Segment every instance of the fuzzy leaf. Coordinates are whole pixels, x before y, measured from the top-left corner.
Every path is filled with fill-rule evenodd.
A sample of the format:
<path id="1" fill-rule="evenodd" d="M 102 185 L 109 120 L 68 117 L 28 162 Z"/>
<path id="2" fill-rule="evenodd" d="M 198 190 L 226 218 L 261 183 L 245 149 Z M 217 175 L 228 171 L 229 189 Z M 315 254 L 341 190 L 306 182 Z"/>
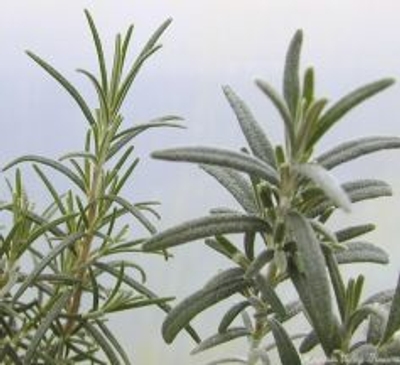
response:
<path id="1" fill-rule="evenodd" d="M 292 146 L 294 141 L 294 130 L 292 122 L 292 118 L 289 110 L 285 102 L 273 88 L 266 82 L 262 80 L 256 80 L 256 84 L 271 101 L 277 109 L 284 123 L 287 134 Z"/>
<path id="2" fill-rule="evenodd" d="M 266 279 L 262 275 L 257 275 L 255 279 L 256 285 L 260 291 L 261 295 L 263 301 L 269 304 L 273 311 L 281 318 L 285 318 L 287 316 L 285 307 L 276 293 L 274 289 Z"/>
<path id="3" fill-rule="evenodd" d="M 310 351 L 316 346 L 317 346 L 319 342 L 318 337 L 315 331 L 311 331 L 303 340 L 301 343 L 299 348 L 299 352 L 302 354 L 306 353 Z"/>
<path id="4" fill-rule="evenodd" d="M 254 155 L 276 169 L 276 164 L 274 148 L 261 127 L 254 118 L 248 107 L 234 92 L 229 86 L 224 86 L 223 91 L 236 115 L 243 133 L 245 136 L 250 148 Z"/>
<path id="5" fill-rule="evenodd" d="M 383 336 L 382 343 L 384 343 L 391 339 L 395 332 L 400 329 L 400 276 L 399 274 L 397 285 L 393 299 L 391 305 L 388 319 L 386 328 Z"/>
<path id="6" fill-rule="evenodd" d="M 345 191 L 344 191 L 340 185 L 332 175 L 320 165 L 308 163 L 309 164 L 300 164 L 295 166 L 295 171 L 302 176 L 306 177 L 315 183 L 318 188 L 322 189 L 328 198 L 332 200 L 338 207 L 340 207 L 348 213 L 351 209 L 351 202 Z"/>
<path id="7" fill-rule="evenodd" d="M 335 232 L 338 242 L 344 242 L 349 241 L 360 236 L 375 230 L 376 226 L 373 224 L 364 224 L 362 225 L 352 226 Z"/>
<path id="8" fill-rule="evenodd" d="M 316 130 L 310 142 L 310 145 L 314 145 L 332 126 L 353 108 L 365 100 L 390 86 L 394 83 L 394 79 L 384 79 L 368 84 L 357 89 L 341 99 L 332 106 L 323 114 L 318 123 L 320 127 Z"/>
<path id="9" fill-rule="evenodd" d="M 250 279 L 257 275 L 264 266 L 274 258 L 274 250 L 268 249 L 267 250 L 263 250 L 251 263 L 247 269 L 246 272 L 245 277 Z"/>
<path id="10" fill-rule="evenodd" d="M 250 174 L 251 175 L 265 180 L 274 185 L 278 184 L 279 180 L 278 174 L 271 166 L 259 159 L 246 154 L 219 148 L 201 147 L 184 147 L 180 148 L 158 151 L 152 153 L 152 158 L 175 161 L 188 162 L 213 165 L 229 168 Z"/>
<path id="11" fill-rule="evenodd" d="M 336 251 L 335 254 L 336 259 L 339 264 L 343 264 L 361 262 L 377 263 L 382 264 L 388 264 L 389 260 L 388 254 L 381 248 L 371 243 L 365 242 L 360 242 L 351 242 L 347 243 L 345 249 Z"/>
<path id="12" fill-rule="evenodd" d="M 248 336 L 251 334 L 246 328 L 242 327 L 236 327 L 226 330 L 225 332 L 216 334 L 204 340 L 199 344 L 191 351 L 191 355 L 193 355 L 214 347 L 241 337 Z"/>
<path id="13" fill-rule="evenodd" d="M 244 280 L 235 280 L 229 284 L 226 284 L 208 289 L 201 289 L 188 297 L 182 301 L 169 312 L 163 324 L 162 329 L 163 338 L 167 343 L 171 343 L 184 326 L 187 326 L 192 319 L 201 312 L 219 302 L 242 290 L 248 286 L 248 283 Z"/>
<path id="14" fill-rule="evenodd" d="M 275 319 L 272 318 L 267 321 L 271 329 L 277 346 L 280 358 L 282 365 L 302 365 L 301 360 L 294 345 L 289 336 L 281 324 Z"/>
<path id="15" fill-rule="evenodd" d="M 203 288 L 203 289 L 208 290 L 213 288 L 220 287 L 226 284 L 228 284 L 236 280 L 237 281 L 242 281 L 244 278 L 244 270 L 240 267 L 233 267 L 228 269 L 220 271 L 220 272 L 207 281 Z"/>
<path id="16" fill-rule="evenodd" d="M 234 170 L 217 166 L 205 165 L 201 165 L 201 168 L 216 179 L 216 180 L 228 190 L 240 205 L 244 208 L 247 213 L 252 214 L 257 214 L 258 209 L 255 203 L 254 196 L 252 189 L 250 185 L 243 176 Z"/>
<path id="17" fill-rule="evenodd" d="M 143 247 L 144 251 L 150 251 L 164 249 L 181 244 L 208 237 L 218 235 L 236 233 L 242 233 L 250 231 L 270 231 L 271 229 L 267 222 L 257 217 L 237 214 L 225 213 L 227 214 L 217 214 L 189 221 L 159 233 L 147 240 Z"/>
<path id="18" fill-rule="evenodd" d="M 300 61 L 300 55 L 302 43 L 303 36 L 301 30 L 298 30 L 295 34 L 291 41 L 286 57 L 284 73 L 283 92 L 285 99 L 290 111 L 293 118 L 295 118 L 300 95 L 299 67 Z"/>
<path id="19" fill-rule="evenodd" d="M 287 224 L 291 231 L 292 236 L 296 243 L 297 250 L 302 267 L 300 270 L 293 262 L 290 268 L 289 274 L 294 284 L 305 309 L 311 320 L 313 327 L 317 333 L 322 346 L 325 352 L 329 355 L 338 345 L 336 335 L 337 328 L 336 319 L 333 314 L 332 309 L 330 287 L 326 269 L 325 259 L 320 245 L 310 224 L 305 218 L 297 213 L 293 212 L 287 216 Z"/>
<path id="20" fill-rule="evenodd" d="M 230 308 L 224 315 L 221 320 L 218 329 L 218 333 L 222 333 L 226 332 L 228 328 L 238 315 L 246 308 L 250 305 L 249 301 L 245 300 L 237 303 Z"/>
<path id="21" fill-rule="evenodd" d="M 400 137 L 393 137 L 377 136 L 375 137 L 365 137 L 343 143 L 317 157 L 316 161 L 327 169 L 329 170 L 343 163 L 350 161 L 368 154 L 387 149 L 396 149 L 400 148 Z"/>

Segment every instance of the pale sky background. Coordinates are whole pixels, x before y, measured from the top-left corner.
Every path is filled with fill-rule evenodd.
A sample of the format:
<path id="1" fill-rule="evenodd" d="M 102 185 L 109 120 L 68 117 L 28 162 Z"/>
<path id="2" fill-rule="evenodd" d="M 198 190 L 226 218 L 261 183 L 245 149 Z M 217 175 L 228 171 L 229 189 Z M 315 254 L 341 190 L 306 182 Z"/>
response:
<path id="1" fill-rule="evenodd" d="M 212 0 L 192 1 L 174 0 L 110 1 L 0 0 L 0 111 L 2 131 L 0 135 L 1 165 L 22 154 L 32 153 L 55 157 L 81 148 L 86 125 L 80 112 L 66 93 L 23 53 L 27 49 L 34 51 L 56 67 L 87 95 L 92 95 L 86 80 L 73 71 L 78 67 L 97 71 L 92 44 L 83 13 L 84 8 L 91 10 L 110 55 L 114 33 L 126 30 L 130 22 L 135 24 L 134 50 L 138 50 L 148 35 L 168 16 L 175 20 L 162 39 L 164 47 L 145 67 L 129 97 L 125 112 L 127 124 L 171 113 L 183 116 L 189 129 L 183 131 L 167 130 L 150 133 L 137 139 L 137 153 L 143 157 L 131 189 L 127 188 L 127 195 L 136 201 L 151 199 L 161 200 L 163 220 L 159 227 L 167 227 L 188 218 L 205 215 L 211 207 L 233 203 L 212 179 L 198 171 L 195 166 L 153 161 L 148 156 L 152 150 L 181 145 L 205 145 L 237 148 L 244 143 L 233 115 L 221 92 L 221 85 L 230 84 L 249 105 L 276 142 L 281 138 L 280 120 L 270 104 L 253 83 L 255 77 L 263 78 L 280 88 L 283 61 L 288 43 L 296 29 L 303 28 L 305 35 L 302 66 L 315 65 L 318 93 L 334 100 L 356 87 L 382 77 L 400 75 L 400 2 L 395 0 Z M 376 204 L 372 202 L 360 204 L 351 216 L 339 217 L 338 221 L 378 222 L 378 230 L 370 236 L 371 240 L 384 246 L 392 256 L 392 264 L 382 269 L 373 266 L 359 267 L 367 271 L 367 289 L 371 291 L 394 286 L 400 261 L 398 225 L 400 206 L 399 151 L 391 151 L 361 160 L 337 170 L 338 176 L 345 179 L 362 176 L 381 177 L 393 184 L 395 196 Z M 162 342 L 159 329 L 164 315 L 156 309 L 144 309 L 111 320 L 112 326 L 132 354 L 134 364 L 199 364 L 217 355 L 211 351 L 195 359 L 188 356 L 192 344 L 185 334 L 179 335 L 173 346 L 167 346 Z M 196 289 L 227 263 L 198 242 L 173 250 L 176 258 L 167 264 L 154 257 L 143 260 L 149 275 L 149 285 L 165 295 L 175 295 L 180 299 Z M 387 135 L 400 135 L 400 86 L 396 85 L 347 116 L 340 126 L 325 139 L 321 151 L 343 139 L 376 134 Z M 221 306 L 201 316 L 195 321 L 202 335 L 213 335 L 217 325 L 217 315 L 225 307 Z M 33 179 L 27 188 L 31 196 L 41 200 L 46 195 Z M 237 341 L 237 353 L 246 348 Z"/>

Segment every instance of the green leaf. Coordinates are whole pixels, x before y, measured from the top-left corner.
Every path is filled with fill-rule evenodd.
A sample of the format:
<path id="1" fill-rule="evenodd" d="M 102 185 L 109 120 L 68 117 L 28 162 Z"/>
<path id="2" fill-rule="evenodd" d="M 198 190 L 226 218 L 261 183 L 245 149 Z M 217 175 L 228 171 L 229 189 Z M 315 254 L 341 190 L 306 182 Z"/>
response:
<path id="1" fill-rule="evenodd" d="M 236 115 L 243 133 L 245 136 L 250 148 L 255 156 L 259 158 L 276 169 L 276 162 L 274 148 L 261 127 L 254 118 L 251 112 L 247 106 L 234 92 L 229 86 L 224 86 L 223 91 Z"/>
<path id="2" fill-rule="evenodd" d="M 299 66 L 300 62 L 300 55 L 303 37 L 302 31 L 298 30 L 292 39 L 287 52 L 284 71 L 283 92 L 286 102 L 294 120 L 297 112 L 297 107 L 299 102 L 300 96 Z"/>
<path id="3" fill-rule="evenodd" d="M 18 164 L 25 162 L 32 162 L 48 166 L 64 175 L 84 192 L 85 192 L 85 185 L 83 181 L 73 172 L 71 170 L 60 163 L 52 159 L 35 155 L 26 155 L 13 160 L 2 169 L 5 171 Z"/>
<path id="4" fill-rule="evenodd" d="M 307 219 L 295 212 L 290 212 L 287 217 L 287 225 L 296 244 L 297 250 L 302 267 L 298 268 L 293 261 L 289 268 L 289 274 L 295 286 L 299 296 L 318 336 L 325 353 L 329 356 L 335 348 L 339 347 L 336 336 L 337 334 L 337 322 L 332 310 L 330 287 L 326 269 L 325 259 L 320 245 L 310 224 Z"/>
<path id="5" fill-rule="evenodd" d="M 163 338 L 167 343 L 171 343 L 179 332 L 186 326 L 188 325 L 191 320 L 201 312 L 219 302 L 244 289 L 250 284 L 244 280 L 235 280 L 229 284 L 223 284 L 219 286 L 213 286 L 208 289 L 202 289 L 189 296 L 174 307 L 168 314 L 163 324 L 162 329 Z"/>
<path id="6" fill-rule="evenodd" d="M 301 360 L 294 345 L 289 336 L 281 324 L 276 319 L 270 318 L 272 319 L 268 319 L 268 323 L 271 329 L 278 349 L 279 355 L 282 365 L 302 365 Z"/>
<path id="7" fill-rule="evenodd" d="M 299 352 L 302 354 L 306 353 L 310 351 L 315 347 L 318 345 L 319 341 L 318 337 L 315 331 L 312 331 L 304 338 L 299 347 Z"/>
<path id="8" fill-rule="evenodd" d="M 45 334 L 52 324 L 53 322 L 59 315 L 66 305 L 70 298 L 72 292 L 71 290 L 67 290 L 59 296 L 46 315 L 41 321 L 39 326 L 34 335 L 29 341 L 29 345 L 26 351 L 23 363 L 25 365 L 30 365 L 34 359 L 35 355 L 37 354 L 38 347 L 40 343 L 44 338 Z"/>
<path id="9" fill-rule="evenodd" d="M 353 108 L 362 102 L 390 86 L 394 83 L 394 79 L 382 79 L 359 88 L 342 98 L 327 110 L 322 116 L 319 122 L 319 127 L 312 136 L 310 143 L 311 146 L 315 144 L 332 126 Z"/>
<path id="10" fill-rule="evenodd" d="M 105 95 L 107 95 L 108 91 L 107 69 L 101 40 L 98 31 L 91 15 L 89 11 L 85 8 L 85 15 L 87 19 L 91 32 L 95 46 L 96 52 L 98 59 L 99 67 L 102 81 L 101 85 Z"/>
<path id="11" fill-rule="evenodd" d="M 38 64 L 55 79 L 59 82 L 72 97 L 76 102 L 80 108 L 90 125 L 94 125 L 96 122 L 89 108 L 84 99 L 74 86 L 63 76 L 56 70 L 46 62 L 42 59 L 30 51 L 26 51 L 27 55 L 31 58 Z"/>
<path id="12" fill-rule="evenodd" d="M 314 87 L 315 81 L 314 70 L 312 67 L 308 67 L 310 68 L 307 68 L 304 75 L 303 88 L 303 97 L 307 103 L 306 107 L 307 107 L 311 104 L 314 99 Z"/>
<path id="13" fill-rule="evenodd" d="M 391 305 L 388 319 L 384 334 L 382 339 L 382 343 L 386 343 L 400 328 L 400 276 L 399 274 L 397 285 L 393 299 Z"/>
<path id="14" fill-rule="evenodd" d="M 254 195 L 251 186 L 248 182 L 242 175 L 235 171 L 231 169 L 217 166 L 205 165 L 201 165 L 201 168 L 206 172 L 212 176 L 223 186 L 229 191 L 236 200 L 244 209 L 247 213 L 252 214 L 257 214 L 258 210 L 255 201 Z"/>
<path id="15" fill-rule="evenodd" d="M 199 147 L 185 147 L 159 151 L 152 153 L 153 158 L 173 161 L 190 162 L 194 163 L 214 165 L 229 168 L 250 174 L 267 181 L 274 185 L 278 185 L 279 179 L 276 171 L 269 165 L 259 159 L 246 154 L 219 148 Z"/>
<path id="16" fill-rule="evenodd" d="M 344 211 L 349 212 L 351 209 L 351 202 L 349 198 L 346 193 L 341 186 L 333 176 L 326 170 L 321 166 L 317 164 L 311 163 L 306 164 L 300 164 L 294 166 L 295 171 L 302 176 L 306 177 L 312 181 L 318 188 L 322 189 L 328 198 L 332 200 L 337 206 L 342 208 Z"/>
<path id="17" fill-rule="evenodd" d="M 368 154 L 387 149 L 396 149 L 400 148 L 400 137 L 393 137 L 377 136 L 375 137 L 366 137 L 342 143 L 317 157 L 316 161 L 327 169 L 329 170 L 344 163 L 358 158 Z"/>
<path id="18" fill-rule="evenodd" d="M 262 270 L 265 265 L 271 261 L 274 257 L 274 250 L 270 249 L 266 249 L 261 252 L 251 263 L 247 269 L 245 275 L 245 277 L 249 279 L 255 277 Z"/>
<path id="19" fill-rule="evenodd" d="M 58 244 L 35 266 L 33 270 L 26 278 L 18 289 L 13 297 L 13 301 L 16 302 L 27 289 L 32 286 L 34 281 L 39 275 L 48 265 L 52 261 L 66 249 L 73 245 L 80 239 L 85 236 L 85 233 L 79 232 L 70 235 L 65 238 Z"/>
<path id="20" fill-rule="evenodd" d="M 150 251 L 164 249 L 188 242 L 205 238 L 212 236 L 219 235 L 237 233 L 242 233 L 250 231 L 270 231 L 271 229 L 267 222 L 257 217 L 238 214 L 224 213 L 226 214 L 217 214 L 192 220 L 181 224 L 156 234 L 147 240 L 143 246 L 143 250 Z"/>
<path id="21" fill-rule="evenodd" d="M 225 270 L 223 270 L 217 273 L 217 274 L 207 281 L 203 288 L 203 289 L 208 290 L 214 288 L 220 287 L 226 284 L 232 283 L 234 281 L 242 281 L 245 279 L 244 276 L 244 272 L 243 268 L 239 267 L 233 267 Z"/>
<path id="22" fill-rule="evenodd" d="M 142 213 L 139 209 L 125 199 L 119 196 L 115 195 L 105 195 L 100 198 L 101 199 L 108 200 L 114 202 L 118 204 L 135 217 L 152 235 L 156 232 L 156 228 L 154 226 Z"/>
<path id="23" fill-rule="evenodd" d="M 190 354 L 193 355 L 209 349 L 220 345 L 238 338 L 248 336 L 251 334 L 246 328 L 242 327 L 237 327 L 226 330 L 225 332 L 216 334 L 204 340 L 193 349 Z"/>
<path id="24" fill-rule="evenodd" d="M 279 318 L 286 318 L 286 311 L 285 307 L 276 293 L 272 285 L 261 275 L 257 275 L 255 279 L 256 285 L 260 291 L 261 295 L 263 301 L 269 304 L 273 311 L 277 314 Z"/>
<path id="25" fill-rule="evenodd" d="M 126 275 L 122 279 L 125 284 L 142 294 L 151 299 L 158 299 L 158 296 L 150 290 L 132 278 Z M 118 277 L 119 271 L 115 268 L 103 262 L 97 262 L 93 265 L 101 270 L 106 272 L 116 278 Z M 198 335 L 195 331 L 191 326 L 186 326 L 185 329 L 194 340 L 195 342 L 199 343 L 200 339 Z M 155 302 L 155 306 L 156 305 L 165 312 L 169 313 L 171 309 L 170 305 L 164 302 Z"/>
<path id="26" fill-rule="evenodd" d="M 93 339 L 98 345 L 104 353 L 109 361 L 111 365 L 122 365 L 121 361 L 116 353 L 111 341 L 98 330 L 95 325 L 91 324 L 89 321 L 80 321 L 80 323 L 84 329 L 88 332 Z"/>
<path id="27" fill-rule="evenodd" d="M 338 242 L 344 242 L 349 241 L 360 236 L 375 230 L 376 227 L 375 224 L 362 224 L 364 225 L 359 225 L 348 227 L 339 231 L 335 232 Z"/>
<path id="28" fill-rule="evenodd" d="M 226 358 L 212 361 L 207 363 L 206 365 L 212 365 L 229 364 L 244 364 L 244 365 L 248 364 L 248 362 L 241 358 L 234 357 L 230 358 Z"/>
<path id="29" fill-rule="evenodd" d="M 241 312 L 250 305 L 249 301 L 245 300 L 237 303 L 230 308 L 224 315 L 221 320 L 218 329 L 218 333 L 222 333 L 226 332 L 228 328 Z"/>
<path id="30" fill-rule="evenodd" d="M 291 145 L 293 145 L 295 139 L 294 136 L 294 128 L 292 122 L 292 118 L 289 110 L 284 101 L 274 89 L 266 82 L 262 80 L 256 80 L 256 84 L 261 90 L 271 101 L 277 109 L 284 123 L 285 129 L 289 138 Z"/>
<path id="31" fill-rule="evenodd" d="M 350 242 L 346 243 L 345 249 L 336 251 L 335 254 L 336 259 L 339 264 L 356 263 L 362 263 L 366 262 L 371 263 L 388 264 L 389 260 L 388 254 L 381 248 L 371 243 L 367 242 L 360 242 Z"/>

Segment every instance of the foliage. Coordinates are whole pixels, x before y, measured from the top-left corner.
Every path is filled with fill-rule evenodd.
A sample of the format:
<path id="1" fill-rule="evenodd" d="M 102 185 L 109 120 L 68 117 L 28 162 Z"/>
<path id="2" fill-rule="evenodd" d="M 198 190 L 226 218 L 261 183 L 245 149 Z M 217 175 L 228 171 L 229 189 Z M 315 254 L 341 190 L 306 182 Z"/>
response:
<path id="1" fill-rule="evenodd" d="M 271 350 L 277 348 L 282 365 L 301 364 L 306 355 L 318 345 L 329 363 L 344 364 L 360 361 L 387 361 L 394 356 L 400 358 L 400 350 L 397 332 L 400 328 L 399 315 L 400 286 L 389 295 L 381 292 L 365 301 L 361 301 L 364 285 L 364 276 L 360 275 L 345 282 L 340 265 L 361 262 L 387 264 L 388 257 L 384 250 L 360 237 L 374 229 L 374 225 L 368 224 L 347 227 L 335 232 L 330 227 L 332 214 L 340 209 L 348 213 L 354 203 L 391 195 L 391 188 L 386 182 L 375 179 L 359 179 L 343 183 L 338 182 L 332 172 L 335 167 L 380 150 L 400 148 L 400 138 L 385 136 L 359 138 L 339 144 L 321 155 L 314 156 L 315 146 L 352 109 L 393 84 L 393 79 L 382 79 L 358 88 L 332 104 L 314 94 L 314 69 L 308 68 L 300 78 L 300 57 L 303 36 L 300 30 L 294 35 L 287 52 L 284 70 L 282 97 L 269 83 L 257 79 L 256 84 L 277 109 L 284 125 L 284 142 L 274 146 L 245 103 L 228 85 L 223 90 L 249 145 L 237 151 L 206 147 L 182 147 L 153 152 L 153 157 L 159 159 L 195 163 L 220 183 L 235 198 L 241 210 L 225 208 L 212 211 L 210 215 L 182 223 L 150 237 L 142 247 L 147 251 L 157 251 L 205 238 L 205 244 L 231 261 L 231 268 L 217 273 L 205 286 L 176 305 L 167 315 L 162 328 L 163 337 L 168 344 L 201 312 L 236 294 L 242 296 L 222 317 L 216 334 L 204 340 L 193 349 L 194 354 L 241 337 L 246 337 L 250 347 L 247 358 L 231 357 L 214 361 L 208 364 L 240 363 L 249 364 L 271 364 Z M 308 335 L 289 333 L 285 328 L 287 320 L 302 314 L 311 326 Z M 276 291 L 283 282 L 291 282 L 299 297 L 291 303 L 284 303 Z M 362 339 L 356 331 L 365 322 L 369 330 Z M 244 325 L 237 325 L 236 318 L 241 315 Z M 264 343 L 267 338 L 274 339 L 271 345 Z"/>
<path id="2" fill-rule="evenodd" d="M 9 163 L 3 170 L 15 170 L 15 177 L 9 183 L 12 201 L 1 204 L 1 212 L 9 216 L 10 228 L 1 235 L 0 253 L 0 363 L 5 364 L 130 364 L 128 356 L 108 327 L 107 321 L 112 314 L 154 304 L 168 313 L 170 297 L 159 297 L 146 286 L 146 273 L 136 261 L 137 254 L 142 252 L 140 244 L 157 230 L 151 220 L 159 218 L 152 201 L 131 202 L 124 198 L 122 190 L 136 170 L 139 160 L 135 155 L 132 142 L 135 137 L 149 129 L 163 127 L 179 127 L 179 118 L 174 116 L 159 117 L 144 124 L 124 125 L 121 108 L 136 77 L 147 59 L 160 49 L 159 39 L 169 25 L 171 20 L 165 21 L 154 33 L 131 65 L 126 62 L 134 26 L 129 27 L 125 34 L 116 36 L 112 67 L 108 69 L 99 34 L 90 13 L 85 11 L 99 64 L 99 78 L 87 70 L 79 70 L 91 83 L 97 95 L 98 107 L 91 109 L 82 95 L 64 76 L 36 54 L 28 52 L 29 57 L 39 65 L 67 91 L 79 107 L 87 123 L 86 141 L 82 150 L 65 154 L 59 160 L 35 155 L 22 156 Z M 28 198 L 18 164 L 29 162 L 49 196 L 51 201 L 44 211 L 37 212 Z M 62 174 L 68 187 L 66 191 L 61 191 L 52 182 L 53 173 Z M 197 335 L 191 328 L 186 328 L 197 341 Z M 157 254 L 169 256 L 166 250 L 158 250 Z"/>

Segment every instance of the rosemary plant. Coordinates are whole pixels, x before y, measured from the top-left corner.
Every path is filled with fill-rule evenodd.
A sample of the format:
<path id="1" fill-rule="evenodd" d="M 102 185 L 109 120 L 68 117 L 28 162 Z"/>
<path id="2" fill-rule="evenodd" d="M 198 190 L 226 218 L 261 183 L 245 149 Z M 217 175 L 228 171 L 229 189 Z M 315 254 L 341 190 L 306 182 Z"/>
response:
<path id="1" fill-rule="evenodd" d="M 318 346 L 323 354 L 321 363 L 343 364 L 364 363 L 372 364 L 382 361 L 400 361 L 400 283 L 394 291 L 379 293 L 365 300 L 361 300 L 364 286 L 363 274 L 345 281 L 340 265 L 361 262 L 387 264 L 388 256 L 382 248 L 364 240 L 363 235 L 374 229 L 373 223 L 346 227 L 334 232 L 330 227 L 331 217 L 339 208 L 348 213 L 356 202 L 392 195 L 392 190 L 386 182 L 376 179 L 360 179 L 339 183 L 331 173 L 336 167 L 371 153 L 386 149 L 400 148 L 400 137 L 374 136 L 346 141 L 316 157 L 313 152 L 322 138 L 356 106 L 392 85 L 393 79 L 384 79 L 362 86 L 332 104 L 314 94 L 314 68 L 308 68 L 302 78 L 299 72 L 302 32 L 298 31 L 293 37 L 287 52 L 284 70 L 282 96 L 266 81 L 256 80 L 257 86 L 276 108 L 284 124 L 284 140 L 281 144 L 273 145 L 242 99 L 228 85 L 222 89 L 237 119 L 249 146 L 237 151 L 206 147 L 182 147 L 154 152 L 153 157 L 159 159 L 195 163 L 220 183 L 236 200 L 241 209 L 222 208 L 214 209 L 209 215 L 183 223 L 152 236 L 142 247 L 147 251 L 159 251 L 204 238 L 205 244 L 231 261 L 232 267 L 219 272 L 200 289 L 176 305 L 163 322 L 162 335 L 167 343 L 173 342 L 178 333 L 199 313 L 236 294 L 243 298 L 233 304 L 221 319 L 216 334 L 202 341 L 191 353 L 195 354 L 240 337 L 247 337 L 249 345 L 248 355 L 244 357 L 229 356 L 208 364 L 271 364 L 271 350 L 277 350 L 282 365 L 297 365 L 303 362 L 307 353 Z M 311 329 L 307 335 L 287 333 L 285 322 L 298 315 L 304 315 Z M 284 282 L 291 282 L 298 296 L 291 302 L 285 304 L 275 290 Z M 363 323 L 367 328 L 363 335 L 356 331 Z M 244 325 L 235 322 L 241 314 Z"/>
<path id="2" fill-rule="evenodd" d="M 1 204 L 1 211 L 9 216 L 9 230 L 0 238 L 0 364 L 131 364 L 129 357 L 108 327 L 107 321 L 112 314 L 145 306 L 155 305 L 168 312 L 170 308 L 167 303 L 171 298 L 159 297 L 145 285 L 146 273 L 137 262 L 136 254 L 142 252 L 140 244 L 157 230 L 151 220 L 160 218 L 152 201 L 132 203 L 123 197 L 123 190 L 139 164 L 132 145 L 133 139 L 149 129 L 163 127 L 179 127 L 179 118 L 172 116 L 161 117 L 144 124 L 124 124 L 121 108 L 136 77 L 145 62 L 160 49 L 159 39 L 169 25 L 170 19 L 163 23 L 150 38 L 131 65 L 126 62 L 134 27 L 130 26 L 125 34 L 116 36 L 112 67 L 108 68 L 98 31 L 89 12 L 85 11 L 99 64 L 99 77 L 86 70 L 79 70 L 91 83 L 98 97 L 98 105 L 92 110 L 82 95 L 65 77 L 32 51 L 27 54 L 67 91 L 79 107 L 87 124 L 87 133 L 83 150 L 66 154 L 57 160 L 35 155 L 22 156 L 9 163 L 3 170 L 15 170 L 15 176 L 9 184 L 12 197 L 11 202 Z M 50 204 L 44 211 L 36 212 L 25 191 L 22 174 L 17 166 L 28 162 L 50 196 Z M 61 174 L 69 185 L 67 191 L 60 191 L 52 182 L 52 173 Z M 157 250 L 158 254 L 169 256 L 165 250 Z M 187 327 L 192 336 L 197 339 L 195 332 Z"/>

